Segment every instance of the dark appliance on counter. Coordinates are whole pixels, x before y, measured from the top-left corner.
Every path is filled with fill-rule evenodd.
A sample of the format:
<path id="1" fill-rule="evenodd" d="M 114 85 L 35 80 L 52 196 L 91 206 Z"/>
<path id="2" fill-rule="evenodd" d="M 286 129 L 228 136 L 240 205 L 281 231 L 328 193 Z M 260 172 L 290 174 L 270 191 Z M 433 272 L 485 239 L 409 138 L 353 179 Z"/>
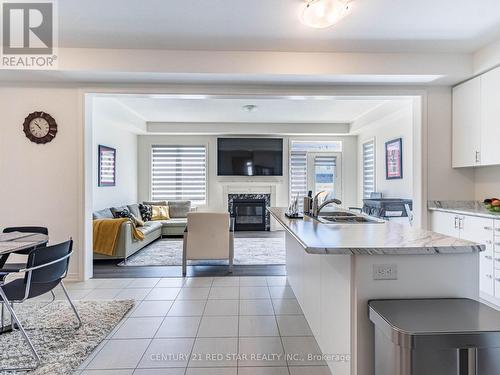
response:
<path id="1" fill-rule="evenodd" d="M 411 212 L 412 210 L 412 200 L 406 199 L 381 198 L 379 199 L 363 199 L 363 205 L 362 212 L 368 214 L 368 215 L 386 219 L 393 217 L 408 217 L 407 206 Z"/>

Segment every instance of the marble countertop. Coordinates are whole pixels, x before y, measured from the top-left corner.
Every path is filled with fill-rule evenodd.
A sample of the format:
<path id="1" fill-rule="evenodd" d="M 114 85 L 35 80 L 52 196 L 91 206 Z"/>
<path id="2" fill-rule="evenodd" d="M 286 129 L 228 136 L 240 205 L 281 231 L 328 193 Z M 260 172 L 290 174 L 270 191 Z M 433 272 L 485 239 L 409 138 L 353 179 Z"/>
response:
<path id="1" fill-rule="evenodd" d="M 356 224 L 324 224 L 312 218 L 306 216 L 302 219 L 291 219 L 285 216 L 286 208 L 274 207 L 268 209 L 271 214 L 304 248 L 306 252 L 313 254 L 375 255 L 421 255 L 467 253 L 483 251 L 485 246 L 429 231 L 412 228 L 395 222 Z"/>
<path id="2" fill-rule="evenodd" d="M 468 215 L 496 219 L 500 219 L 500 213 L 496 214 L 489 211 L 485 208 L 482 202 L 472 201 L 428 201 L 428 209 L 432 211 L 437 211 L 453 213 L 463 215 Z"/>

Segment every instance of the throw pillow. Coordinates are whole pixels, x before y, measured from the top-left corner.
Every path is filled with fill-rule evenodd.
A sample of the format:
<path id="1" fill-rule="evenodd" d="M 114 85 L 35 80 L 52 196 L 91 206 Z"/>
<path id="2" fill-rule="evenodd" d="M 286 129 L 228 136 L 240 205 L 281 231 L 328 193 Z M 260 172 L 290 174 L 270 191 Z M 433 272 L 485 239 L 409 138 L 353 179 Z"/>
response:
<path id="1" fill-rule="evenodd" d="M 127 209 L 124 209 L 120 211 L 114 211 L 113 213 L 115 218 L 127 218 L 129 219 L 138 227 L 144 226 L 144 221 L 138 218 L 134 215 Z"/>
<path id="2" fill-rule="evenodd" d="M 169 207 L 165 205 L 166 206 L 160 206 L 152 205 L 152 220 L 168 220 L 170 219 L 169 212 Z"/>
<path id="3" fill-rule="evenodd" d="M 127 209 L 120 210 L 112 209 L 112 211 L 114 218 L 127 218 L 131 219 L 131 214 L 129 210 Z"/>
<path id="4" fill-rule="evenodd" d="M 139 209 L 142 219 L 144 222 L 151 221 L 152 219 L 152 207 L 151 205 L 139 204 Z"/>
<path id="5" fill-rule="evenodd" d="M 132 205 L 127 205 L 127 207 L 132 214 L 138 218 L 142 217 L 141 216 L 139 208 L 139 204 L 130 204 Z"/>
<path id="6" fill-rule="evenodd" d="M 102 210 L 96 211 L 93 214 L 93 219 L 105 219 L 112 218 L 114 217 L 112 211 L 109 209 L 111 208 L 107 208 Z"/>
<path id="7" fill-rule="evenodd" d="M 172 218 L 186 218 L 188 213 L 191 211 L 191 201 L 170 201 L 168 202 L 169 210 L 169 216 Z"/>

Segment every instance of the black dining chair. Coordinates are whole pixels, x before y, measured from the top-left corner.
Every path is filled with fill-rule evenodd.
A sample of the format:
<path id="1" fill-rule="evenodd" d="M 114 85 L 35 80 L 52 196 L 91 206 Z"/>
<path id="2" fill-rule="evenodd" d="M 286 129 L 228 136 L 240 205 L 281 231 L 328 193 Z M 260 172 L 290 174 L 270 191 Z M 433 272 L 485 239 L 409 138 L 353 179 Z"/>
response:
<path id="1" fill-rule="evenodd" d="M 0 271 L 0 303 L 2 303 L 2 313 L 4 304 L 11 316 L 11 325 L 16 327 L 21 333 L 29 347 L 36 361 L 35 369 L 41 361 L 39 356 L 17 316 L 14 310 L 14 304 L 23 302 L 29 299 L 37 297 L 51 291 L 56 287 L 60 285 L 78 321 L 77 328 L 81 327 L 82 322 L 77 310 L 70 297 L 64 285 L 63 280 L 67 274 L 69 265 L 69 261 L 72 251 L 73 241 L 71 240 L 65 242 L 43 248 L 37 248 L 31 251 L 28 256 L 28 260 L 25 268 L 18 269 L 14 268 L 5 268 Z M 18 278 L 4 284 L 6 276 L 14 273 L 24 273 L 24 278 Z M 0 371 L 11 370 L 22 370 L 20 369 L 0 369 Z M 2 327 L 3 325 L 3 313 L 2 315 Z"/>

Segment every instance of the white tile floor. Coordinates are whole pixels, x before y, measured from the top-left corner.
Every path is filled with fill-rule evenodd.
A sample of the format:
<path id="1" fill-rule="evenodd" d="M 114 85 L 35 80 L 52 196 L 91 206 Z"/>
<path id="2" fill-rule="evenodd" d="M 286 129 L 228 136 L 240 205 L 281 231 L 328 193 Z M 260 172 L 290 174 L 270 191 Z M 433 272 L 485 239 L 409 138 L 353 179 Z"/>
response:
<path id="1" fill-rule="evenodd" d="M 222 277 L 218 278 L 187 278 L 95 279 L 80 283 L 66 283 L 73 299 L 133 299 L 137 301 L 136 305 L 120 323 L 79 368 L 75 375 L 237 375 L 329 375 L 330 371 L 324 362 L 313 362 L 304 360 L 308 353 L 319 354 L 320 350 L 285 277 Z M 61 299 L 61 292 L 56 296 Z"/>

